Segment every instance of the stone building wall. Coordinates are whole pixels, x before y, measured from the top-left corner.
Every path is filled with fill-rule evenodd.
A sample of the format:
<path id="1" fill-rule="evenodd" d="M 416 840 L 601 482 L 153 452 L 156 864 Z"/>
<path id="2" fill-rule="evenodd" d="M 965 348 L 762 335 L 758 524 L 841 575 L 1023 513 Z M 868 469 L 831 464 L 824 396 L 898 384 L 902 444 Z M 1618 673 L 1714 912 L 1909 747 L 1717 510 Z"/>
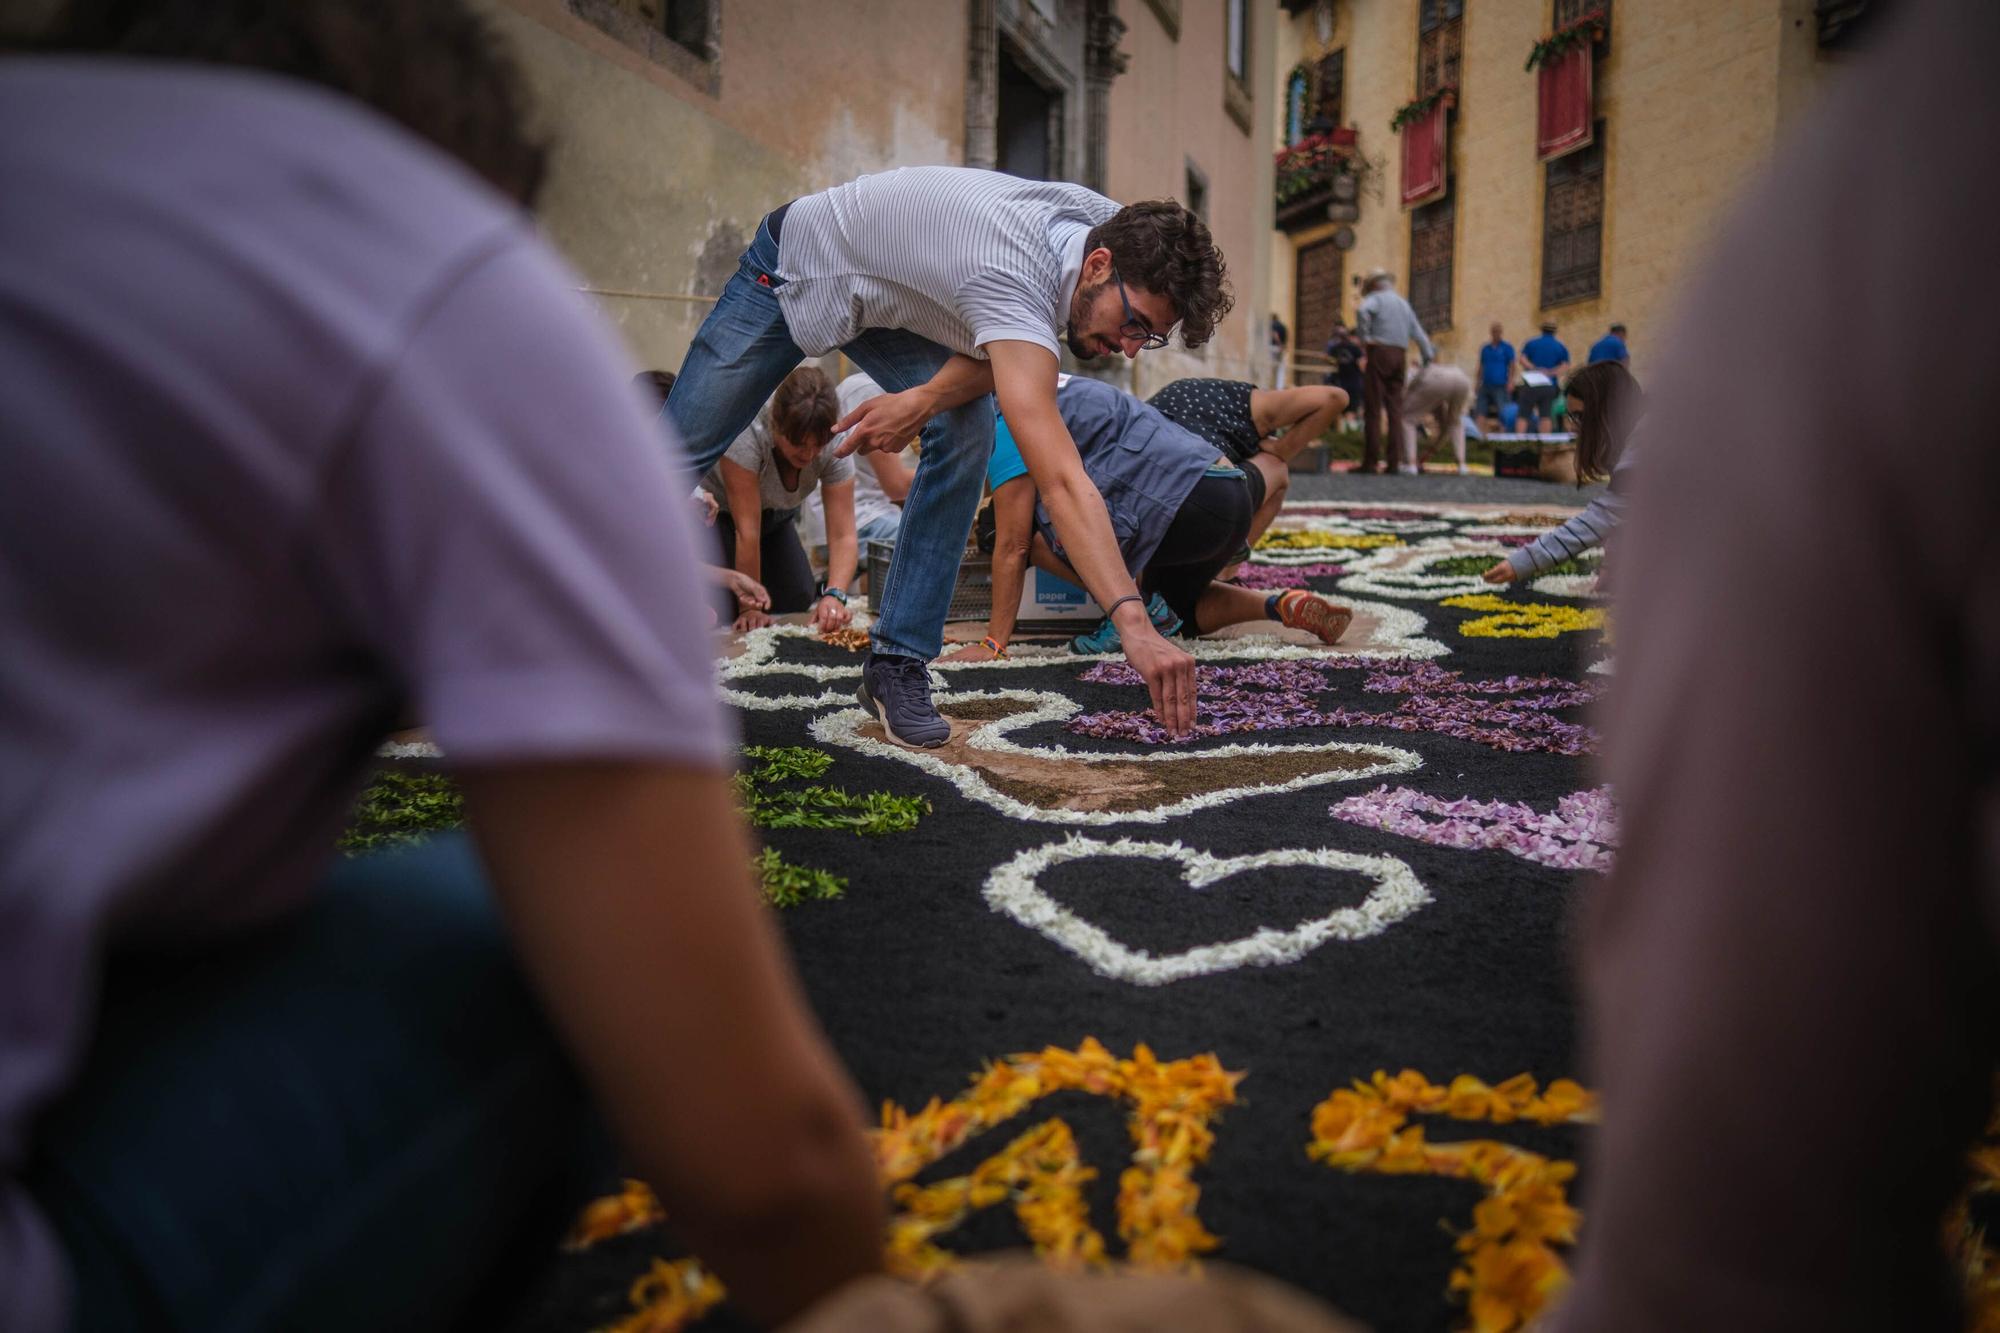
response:
<path id="1" fill-rule="evenodd" d="M 1536 76 L 1522 69 L 1530 49 L 1551 28 L 1551 0 L 1465 0 L 1460 97 L 1452 116 L 1450 156 L 1455 204 L 1451 329 L 1435 338 L 1443 356 L 1471 369 L 1490 322 L 1500 321 L 1517 347 L 1548 317 L 1577 357 L 1615 320 L 1628 324 L 1638 370 L 1668 324 L 1681 284 L 1734 199 L 1838 71 L 1840 58 L 1818 51 L 1812 0 L 1611 0 L 1610 48 L 1596 63 L 1596 112 L 1604 127 L 1604 213 L 1597 295 L 1544 307 L 1542 285 L 1545 167 L 1535 159 Z M 1416 96 L 1418 0 L 1340 0 L 1329 4 L 1331 23 L 1311 5 L 1283 18 L 1274 76 L 1270 147 L 1283 146 L 1282 89 L 1292 67 L 1334 49 L 1346 49 L 1345 120 L 1358 128 L 1362 153 L 1376 169 L 1346 252 L 1343 315 L 1351 321 L 1356 303 L 1353 280 L 1378 264 L 1396 273 L 1399 290 L 1410 291 L 1410 215 L 1397 205 L 1400 142 L 1388 125 L 1397 108 Z M 1270 301 L 1281 311 L 1294 307 L 1297 251 L 1329 238 L 1336 225 L 1326 222 L 1276 235 Z"/>

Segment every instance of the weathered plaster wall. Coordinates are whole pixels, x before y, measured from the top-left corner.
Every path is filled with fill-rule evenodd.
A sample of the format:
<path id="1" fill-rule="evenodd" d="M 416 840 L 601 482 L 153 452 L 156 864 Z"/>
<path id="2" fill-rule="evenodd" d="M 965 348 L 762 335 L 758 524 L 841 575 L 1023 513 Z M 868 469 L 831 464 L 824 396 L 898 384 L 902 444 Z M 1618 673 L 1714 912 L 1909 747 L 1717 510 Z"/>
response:
<path id="1" fill-rule="evenodd" d="M 721 6 L 720 59 L 716 95 L 575 14 L 560 0 L 488 0 L 500 27 L 517 51 L 556 149 L 541 212 L 544 228 L 593 288 L 646 295 L 599 297 L 642 364 L 676 367 L 708 307 L 701 299 L 720 292 L 762 214 L 786 200 L 864 173 L 899 165 L 958 162 L 962 153 L 965 14 L 962 0 L 830 0 L 807 7 L 776 0 L 729 0 Z"/>
<path id="2" fill-rule="evenodd" d="M 1111 85 L 1108 192 L 1122 201 L 1162 197 L 1186 198 L 1186 169 L 1191 162 L 1208 180 L 1208 223 L 1227 260 L 1237 300 L 1235 310 L 1203 351 L 1191 354 L 1172 349 L 1144 354 L 1128 375 L 1138 392 L 1147 393 L 1170 379 L 1189 374 L 1264 380 L 1270 371 L 1263 350 L 1269 317 L 1272 169 L 1265 128 L 1274 112 L 1272 67 L 1278 14 L 1274 4 L 1252 2 L 1249 54 L 1253 105 L 1247 132 L 1225 108 L 1225 18 L 1222 0 L 1181 0 L 1179 38 L 1172 36 L 1152 5 L 1128 0 L 1118 8 L 1128 28 L 1121 46 L 1130 58 L 1127 70 Z"/>

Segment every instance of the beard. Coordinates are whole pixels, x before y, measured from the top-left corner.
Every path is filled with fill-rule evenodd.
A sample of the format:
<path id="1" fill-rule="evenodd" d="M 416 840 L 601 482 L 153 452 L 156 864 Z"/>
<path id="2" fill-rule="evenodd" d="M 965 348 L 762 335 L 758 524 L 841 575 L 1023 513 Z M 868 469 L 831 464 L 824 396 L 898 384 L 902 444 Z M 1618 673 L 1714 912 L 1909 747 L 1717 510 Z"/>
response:
<path id="1" fill-rule="evenodd" d="M 1075 299 L 1065 328 L 1064 341 L 1069 350 L 1080 360 L 1090 360 L 1101 354 L 1084 340 L 1077 330 L 1078 310 L 1084 311 L 1085 315 L 1096 307 L 1098 296 L 1110 286 L 1110 279 L 1105 279 L 1092 287 L 1080 289 Z"/>

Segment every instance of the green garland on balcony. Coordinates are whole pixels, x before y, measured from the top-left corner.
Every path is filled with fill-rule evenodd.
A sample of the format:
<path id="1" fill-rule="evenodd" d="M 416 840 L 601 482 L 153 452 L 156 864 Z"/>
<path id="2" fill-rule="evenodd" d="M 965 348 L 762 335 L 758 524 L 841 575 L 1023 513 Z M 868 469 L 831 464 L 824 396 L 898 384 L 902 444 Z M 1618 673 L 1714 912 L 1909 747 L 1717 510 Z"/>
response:
<path id="1" fill-rule="evenodd" d="M 1435 89 L 1432 93 L 1398 108 L 1389 124 L 1392 131 L 1399 131 L 1407 124 L 1425 116 L 1442 101 L 1455 96 L 1456 88 L 1452 84 Z"/>
<path id="2" fill-rule="evenodd" d="M 1280 206 L 1307 195 L 1337 175 L 1356 173 L 1352 149 L 1335 143 L 1330 134 L 1310 135 L 1277 152 L 1274 159 L 1275 199 Z"/>
<path id="3" fill-rule="evenodd" d="M 1602 36 L 1605 29 L 1607 17 L 1605 10 L 1599 9 L 1586 14 L 1537 42 L 1529 54 L 1524 69 L 1531 72 L 1541 65 L 1555 60 L 1579 44 L 1593 42 Z"/>

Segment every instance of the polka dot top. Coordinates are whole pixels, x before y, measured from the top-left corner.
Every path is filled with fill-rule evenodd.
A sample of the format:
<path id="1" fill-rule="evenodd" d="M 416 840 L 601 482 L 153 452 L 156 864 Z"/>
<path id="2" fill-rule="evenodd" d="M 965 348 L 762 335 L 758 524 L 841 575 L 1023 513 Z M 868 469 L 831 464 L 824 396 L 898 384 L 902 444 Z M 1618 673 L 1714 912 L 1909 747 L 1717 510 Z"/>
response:
<path id="1" fill-rule="evenodd" d="M 1175 424 L 1200 436 L 1243 465 L 1260 450 L 1261 439 L 1251 411 L 1251 398 L 1256 386 L 1250 383 L 1216 378 L 1184 378 L 1168 384 L 1149 399 L 1148 404 Z"/>

